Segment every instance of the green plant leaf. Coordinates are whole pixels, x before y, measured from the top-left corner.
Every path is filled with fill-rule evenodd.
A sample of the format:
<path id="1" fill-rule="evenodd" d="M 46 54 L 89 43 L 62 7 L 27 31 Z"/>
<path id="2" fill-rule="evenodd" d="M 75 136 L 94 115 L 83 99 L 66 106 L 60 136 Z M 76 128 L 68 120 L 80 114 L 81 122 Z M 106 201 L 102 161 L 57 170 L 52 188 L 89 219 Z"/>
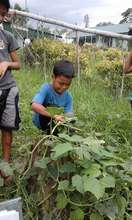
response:
<path id="1" fill-rule="evenodd" d="M 73 187 L 75 187 L 77 191 L 78 191 L 83 194 L 84 193 L 84 189 L 83 180 L 81 176 L 80 175 L 76 175 L 72 177 L 72 183 Z"/>
<path id="2" fill-rule="evenodd" d="M 70 138 L 71 143 L 72 142 L 79 143 L 83 141 L 83 137 L 79 135 L 72 135 Z"/>
<path id="3" fill-rule="evenodd" d="M 100 166 L 99 164 L 93 164 L 89 165 L 89 168 L 85 169 L 84 172 L 85 175 L 88 175 L 92 177 L 97 177 L 101 175 Z"/>
<path id="4" fill-rule="evenodd" d="M 63 140 L 70 141 L 71 138 L 68 134 L 62 133 L 58 135 L 60 136 L 59 137 L 63 139 Z"/>
<path id="5" fill-rule="evenodd" d="M 98 210 L 100 214 L 106 216 L 111 220 L 115 220 L 117 215 L 118 215 L 118 207 L 116 201 L 113 199 L 109 200 L 104 202 L 105 203 L 100 203 L 96 205 L 96 209 Z"/>
<path id="6" fill-rule="evenodd" d="M 4 186 L 4 179 L 0 177 L 0 187 Z"/>
<path id="7" fill-rule="evenodd" d="M 51 164 L 53 163 L 49 164 L 51 163 L 47 164 L 47 167 L 48 173 L 52 179 L 53 177 L 54 181 L 57 177 L 58 178 L 59 173 L 58 168 L 56 164 Z"/>
<path id="8" fill-rule="evenodd" d="M 117 197 L 116 195 L 116 200 L 118 207 L 118 211 L 119 209 L 118 213 L 120 214 L 117 214 L 121 217 L 124 217 L 125 211 L 127 206 L 127 202 L 125 198 L 126 197 L 124 197 L 120 195 L 118 195 Z"/>
<path id="9" fill-rule="evenodd" d="M 105 143 L 105 141 L 104 140 L 100 140 L 94 137 L 90 136 L 88 137 L 84 139 L 83 138 L 83 143 L 88 145 L 91 146 L 99 146 Z"/>
<path id="10" fill-rule="evenodd" d="M 49 112 L 51 116 L 63 114 L 64 112 L 64 108 L 62 107 L 48 107 L 46 108 L 48 112 Z"/>
<path id="11" fill-rule="evenodd" d="M 98 213 L 92 213 L 90 216 L 90 220 L 104 220 L 104 217 L 102 216 Z"/>
<path id="12" fill-rule="evenodd" d="M 43 217 L 43 219 L 41 220 L 52 220 L 52 213 L 48 214 L 46 213 Z"/>
<path id="13" fill-rule="evenodd" d="M 132 159 L 130 159 L 126 161 L 125 162 L 123 165 L 124 169 L 127 171 L 132 173 Z"/>
<path id="14" fill-rule="evenodd" d="M 42 159 L 35 161 L 34 166 L 35 167 L 42 168 L 40 169 L 45 169 L 46 168 L 48 163 L 49 163 L 50 159 L 48 158 L 44 158 Z"/>
<path id="15" fill-rule="evenodd" d="M 53 156 L 53 159 L 56 159 L 62 156 L 66 153 L 73 150 L 73 148 L 71 144 L 69 143 L 62 143 L 64 144 L 59 144 L 54 148 L 53 149 L 54 153 L 55 152 Z"/>
<path id="16" fill-rule="evenodd" d="M 12 176 L 13 174 L 13 170 L 8 162 L 3 161 L 1 162 L 0 163 L 0 169 L 3 173 L 4 171 L 5 176 Z"/>
<path id="17" fill-rule="evenodd" d="M 115 153 L 111 152 L 110 152 L 104 149 L 101 149 L 101 152 L 102 156 L 106 157 L 107 158 L 119 159 L 113 154 Z"/>
<path id="18" fill-rule="evenodd" d="M 59 133 L 59 137 L 68 141 L 71 142 L 79 143 L 83 141 L 83 137 L 79 135 L 74 135 L 70 136 L 66 134 L 62 134 L 64 133 L 60 134 Z"/>
<path id="19" fill-rule="evenodd" d="M 101 165 L 102 164 L 106 167 L 111 166 L 115 166 L 120 165 L 122 164 L 116 161 L 111 159 L 111 160 L 106 159 L 102 159 L 101 161 Z"/>
<path id="20" fill-rule="evenodd" d="M 75 210 L 70 213 L 70 220 L 84 220 L 84 212 L 80 209 L 79 208 Z"/>
<path id="21" fill-rule="evenodd" d="M 69 181 L 68 180 L 64 180 L 59 182 L 58 190 L 68 190 L 69 186 Z"/>
<path id="22" fill-rule="evenodd" d="M 68 203 L 68 201 L 66 197 L 65 197 L 63 193 L 58 193 L 57 196 L 56 200 L 57 204 L 56 205 L 58 209 L 64 209 Z"/>
<path id="23" fill-rule="evenodd" d="M 76 154 L 77 154 L 80 160 L 82 160 L 86 159 L 90 160 L 91 156 L 89 152 L 89 150 L 87 146 L 83 145 L 82 145 L 78 147 L 77 147 L 74 149 Z"/>
<path id="24" fill-rule="evenodd" d="M 104 186 L 102 187 L 109 188 L 114 188 L 115 186 L 115 178 L 109 175 L 106 176 L 101 179 L 100 178 L 100 183 Z"/>
<path id="25" fill-rule="evenodd" d="M 84 187 L 84 191 L 86 192 L 88 191 L 92 193 L 94 195 L 95 195 L 96 198 L 99 199 L 102 197 L 103 197 L 105 190 L 105 189 L 100 183 L 100 181 L 93 177 L 89 177 L 89 179 L 87 176 L 83 176 Z"/>
<path id="26" fill-rule="evenodd" d="M 76 169 L 75 164 L 68 161 L 67 163 L 66 163 L 61 166 L 60 167 L 60 173 L 69 173 L 76 172 Z"/>

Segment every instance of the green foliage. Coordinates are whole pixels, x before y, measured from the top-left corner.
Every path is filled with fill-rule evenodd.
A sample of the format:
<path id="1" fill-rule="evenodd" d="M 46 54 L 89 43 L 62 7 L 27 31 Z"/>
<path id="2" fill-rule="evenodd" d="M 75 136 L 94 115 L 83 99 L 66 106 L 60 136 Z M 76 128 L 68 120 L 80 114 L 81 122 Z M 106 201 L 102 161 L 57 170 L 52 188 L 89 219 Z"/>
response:
<path id="1" fill-rule="evenodd" d="M 83 193 L 84 193 L 84 183 L 83 179 L 80 175 L 76 175 L 72 177 L 72 184 L 76 189 L 78 192 Z"/>
<path id="2" fill-rule="evenodd" d="M 94 45 L 93 45 L 86 43 L 80 48 L 79 49 L 80 71 L 81 77 L 85 79 L 89 80 L 89 82 L 94 81 L 96 78 L 101 81 L 102 84 L 107 88 L 109 88 L 111 93 L 115 96 L 119 96 L 121 92 L 123 77 L 123 61 L 125 57 L 126 55 L 127 57 L 127 52 L 121 50 L 116 48 L 110 48 L 106 50 L 100 50 Z M 51 74 L 52 72 L 52 68 L 55 62 L 60 59 L 67 59 L 73 62 L 75 68 L 75 72 L 77 72 L 77 58 L 76 49 L 75 45 L 71 44 L 66 44 L 60 41 L 55 40 L 43 39 L 37 39 L 37 40 L 33 42 L 33 53 L 37 58 L 37 59 L 40 64 L 42 70 L 46 71 L 47 67 L 51 69 Z M 129 78 L 125 78 L 124 83 L 124 93 L 128 92 L 132 86 L 132 82 Z"/>
<path id="3" fill-rule="evenodd" d="M 101 76 L 102 82 L 107 88 L 109 88 L 113 95 L 120 95 L 121 87 L 122 89 L 123 71 L 123 56 L 120 50 L 119 49 L 111 48 L 104 52 L 103 60 L 102 60 L 96 65 L 97 75 Z M 132 81 L 129 79 L 131 78 L 125 78 L 123 88 L 124 86 L 124 92 L 129 91 L 132 86 Z M 125 56 L 125 53 L 124 54 Z"/>
<path id="4" fill-rule="evenodd" d="M 70 220 L 83 220 L 84 218 L 84 213 L 81 209 L 77 209 L 73 211 L 70 213 Z"/>
<path id="5" fill-rule="evenodd" d="M 58 114 L 63 114 L 64 112 L 64 108 L 60 107 L 47 107 L 47 111 L 49 112 L 51 116 L 60 115 Z"/>
<path id="6" fill-rule="evenodd" d="M 34 94 L 35 94 L 43 80 L 43 76 L 36 71 L 31 72 L 27 71 L 16 74 L 20 89 L 20 100 L 21 116 L 23 122 L 19 132 L 15 133 L 12 151 L 12 164 L 14 175 L 14 183 L 8 187 L 2 186 L 3 184 L 0 179 L 1 191 L 0 201 L 18 196 L 22 196 L 24 217 L 25 220 L 36 220 L 40 219 L 57 220 L 62 220 L 78 219 L 85 220 L 89 219 L 96 220 L 113 219 L 118 220 L 131 219 L 131 208 L 132 192 L 131 194 L 132 180 L 131 164 L 132 150 L 131 145 L 132 141 L 132 137 L 131 133 L 132 127 L 131 119 L 132 115 L 130 108 L 125 98 L 115 100 L 106 88 L 96 79 L 89 83 L 89 80 L 81 80 L 79 87 L 76 81 L 73 84 L 71 89 L 74 99 L 74 110 L 78 118 L 77 127 L 82 130 L 77 132 L 71 136 L 65 133 L 61 133 L 58 137 L 50 136 L 46 136 L 34 127 L 31 120 L 32 112 L 31 114 L 30 103 Z M 28 80 L 28 85 L 24 83 Z"/>
<path id="7" fill-rule="evenodd" d="M 115 178 L 111 176 L 108 175 L 108 176 L 103 177 L 100 181 L 101 185 L 102 185 L 106 188 L 114 188 L 115 186 Z"/>
<path id="8" fill-rule="evenodd" d="M 1 161 L 0 164 L 0 169 L 5 175 L 6 176 L 12 176 L 13 174 L 13 170 L 9 164 L 10 163 L 4 162 L 6 161 Z"/>
<path id="9" fill-rule="evenodd" d="M 68 202 L 67 198 L 63 195 L 65 194 L 59 193 L 58 192 L 56 199 L 57 204 L 56 205 L 58 209 L 64 209 L 66 206 Z"/>
<path id="10" fill-rule="evenodd" d="M 64 143 L 62 144 L 58 144 L 55 148 L 54 146 L 53 151 L 56 153 L 54 153 L 52 158 L 55 159 L 59 158 L 60 157 L 61 157 L 68 152 L 73 150 L 73 148 L 71 144 L 69 143 Z"/>
<path id="11" fill-rule="evenodd" d="M 3 178 L 0 178 L 0 187 L 4 186 L 4 182 Z"/>
<path id="12" fill-rule="evenodd" d="M 120 49 L 114 48 L 110 48 L 106 51 L 105 51 L 104 55 L 105 59 L 110 61 L 117 60 L 121 60 L 121 58 L 122 54 Z"/>
<path id="13" fill-rule="evenodd" d="M 32 167 L 28 166 L 27 170 L 20 180 L 21 184 L 24 177 L 28 181 L 32 176 L 36 175 L 37 177 L 35 183 L 37 187 L 34 193 L 38 193 L 42 196 L 37 197 L 38 202 L 44 204 L 44 206 L 40 206 L 40 210 L 44 209 L 45 211 L 52 212 L 50 206 L 55 208 L 57 210 L 61 210 L 60 217 L 68 220 L 77 219 L 84 220 L 87 215 L 92 219 L 96 219 L 98 218 L 103 220 L 105 216 L 111 220 L 122 218 L 123 220 L 128 207 L 125 196 L 127 194 L 131 181 L 131 173 L 128 172 L 128 166 L 120 154 L 119 148 L 114 151 L 109 150 L 110 146 L 105 145 L 105 141 L 91 134 L 86 134 L 86 133 L 69 136 L 64 133 L 54 138 L 53 137 L 45 136 L 46 139 L 52 139 L 52 145 L 49 145 L 50 151 L 45 150 L 44 154 L 40 152 Z M 85 145 L 90 156 L 82 156 L 82 150 Z M 42 194 L 43 190 L 49 193 L 45 200 L 45 195 Z M 89 214 L 85 215 L 89 206 L 92 208 L 89 210 Z M 56 211 L 51 218 L 52 219 L 56 218 Z M 66 212 L 66 217 L 64 218 L 63 212 Z M 45 184 L 44 189 L 42 189 L 42 184 Z M 117 160 L 118 164 L 112 164 Z M 107 160 L 107 164 L 103 162 Z M 47 203 L 51 205 L 47 207 Z M 71 210 L 67 209 L 71 206 Z M 94 209 L 96 213 L 92 213 Z M 44 140 L 44 146 L 45 144 L 45 138 Z"/>
<path id="14" fill-rule="evenodd" d="M 60 41 L 51 40 L 44 38 L 46 39 L 40 39 L 33 42 L 33 52 L 37 58 L 38 61 L 42 66 L 45 65 L 52 68 L 55 62 L 60 59 L 67 59 L 71 61 L 74 65 L 75 69 L 75 73 L 77 68 L 76 65 L 76 61 L 77 57 L 76 52 L 76 46 L 73 44 L 66 44 Z M 85 78 L 91 79 L 93 76 L 93 66 L 92 68 L 93 60 L 93 56 L 95 59 L 99 59 L 101 56 L 97 47 L 93 46 L 88 47 L 87 44 L 80 48 L 79 54 L 80 58 L 80 65 L 81 75 Z"/>
<path id="15" fill-rule="evenodd" d="M 71 44 L 69 45 L 62 43 L 64 42 L 59 41 L 55 40 L 57 41 L 50 40 L 45 38 L 46 39 L 41 39 L 34 41 L 33 45 L 33 49 L 34 53 L 38 58 L 38 61 L 42 64 L 44 64 L 44 59 L 46 55 L 46 61 L 47 65 L 52 67 L 55 62 L 56 61 L 60 59 L 69 59 L 74 62 L 75 62 L 75 46 Z"/>
<path id="16" fill-rule="evenodd" d="M 92 213 L 90 217 L 90 220 L 103 220 L 104 219 L 103 216 L 99 215 L 101 214 L 96 213 Z"/>
<path id="17" fill-rule="evenodd" d="M 100 181 L 97 179 L 93 177 L 89 177 L 89 178 L 86 176 L 85 175 L 83 179 L 84 181 L 84 188 L 85 192 L 89 191 L 90 192 L 97 198 L 97 200 L 103 197 L 105 190 L 105 189 L 101 183 L 100 185 Z"/>

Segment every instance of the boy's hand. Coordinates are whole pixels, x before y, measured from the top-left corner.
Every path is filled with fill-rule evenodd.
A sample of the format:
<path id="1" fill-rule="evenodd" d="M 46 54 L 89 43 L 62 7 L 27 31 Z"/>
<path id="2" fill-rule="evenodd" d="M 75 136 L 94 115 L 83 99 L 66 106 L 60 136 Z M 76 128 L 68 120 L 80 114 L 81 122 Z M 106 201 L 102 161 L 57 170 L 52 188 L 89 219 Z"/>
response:
<path id="1" fill-rule="evenodd" d="M 3 77 L 5 73 L 8 68 L 9 64 L 9 62 L 3 61 L 5 62 L 0 62 L 0 78 L 2 78 Z"/>
<path id="2" fill-rule="evenodd" d="M 64 116 L 62 115 L 55 115 L 54 118 L 57 122 L 59 121 L 63 122 L 64 120 Z"/>

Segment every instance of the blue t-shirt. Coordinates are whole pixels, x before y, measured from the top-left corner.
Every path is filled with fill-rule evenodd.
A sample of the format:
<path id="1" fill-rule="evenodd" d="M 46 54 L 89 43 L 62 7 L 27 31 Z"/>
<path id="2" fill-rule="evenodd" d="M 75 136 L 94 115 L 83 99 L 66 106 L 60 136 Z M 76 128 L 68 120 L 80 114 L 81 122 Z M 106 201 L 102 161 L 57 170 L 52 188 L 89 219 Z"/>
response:
<path id="1" fill-rule="evenodd" d="M 34 97 L 32 101 L 32 103 L 34 102 L 40 104 L 42 104 L 44 107 L 51 106 L 63 107 L 64 109 L 64 113 L 68 113 L 73 111 L 72 104 L 72 97 L 68 91 L 66 91 L 61 94 L 58 93 L 53 89 L 52 84 L 46 83 L 47 84 L 43 84 L 38 92 Z M 39 128 L 40 128 L 39 115 L 39 113 L 35 113 L 33 117 L 33 123 Z"/>

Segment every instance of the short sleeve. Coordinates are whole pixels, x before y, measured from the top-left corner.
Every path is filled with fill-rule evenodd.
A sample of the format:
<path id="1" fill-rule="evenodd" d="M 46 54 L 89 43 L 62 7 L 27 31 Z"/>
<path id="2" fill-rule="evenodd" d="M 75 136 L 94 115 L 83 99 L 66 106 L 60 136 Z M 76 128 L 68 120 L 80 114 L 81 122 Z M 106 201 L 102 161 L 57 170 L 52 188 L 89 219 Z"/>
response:
<path id="1" fill-rule="evenodd" d="M 37 94 L 33 97 L 32 102 L 33 103 L 34 102 L 39 104 L 43 104 L 46 98 L 48 91 L 48 87 L 45 83 L 44 86 L 43 84 Z"/>
<path id="2" fill-rule="evenodd" d="M 8 43 L 8 49 L 9 53 L 19 49 L 19 46 L 16 39 L 15 38 L 10 32 L 8 35 L 8 41 L 9 45 Z"/>
<path id="3" fill-rule="evenodd" d="M 66 103 L 64 107 L 64 112 L 67 113 L 73 112 L 73 101 L 72 97 L 68 92 L 66 99 Z"/>

